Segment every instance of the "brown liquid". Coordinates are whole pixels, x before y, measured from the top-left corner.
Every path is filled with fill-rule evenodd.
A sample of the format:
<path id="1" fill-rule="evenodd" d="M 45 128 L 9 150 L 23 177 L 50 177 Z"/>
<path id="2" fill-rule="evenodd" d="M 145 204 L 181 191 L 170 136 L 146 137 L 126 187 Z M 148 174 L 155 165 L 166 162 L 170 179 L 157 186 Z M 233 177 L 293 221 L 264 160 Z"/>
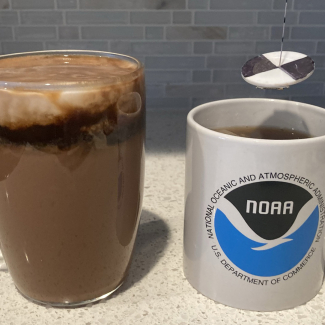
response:
<path id="1" fill-rule="evenodd" d="M 269 127 L 229 127 L 225 128 L 214 129 L 214 131 L 226 134 L 231 135 L 242 137 L 258 139 L 277 140 L 287 140 L 302 139 L 311 138 L 310 135 L 300 131 L 281 128 Z"/>
<path id="2" fill-rule="evenodd" d="M 18 86 L 14 88 L 0 90 L 8 100 L 0 102 L 0 191 L 0 238 L 2 251 L 15 284 L 23 294 L 37 301 L 60 304 L 72 304 L 95 299 L 116 289 L 123 281 L 127 273 L 134 244 L 141 206 L 143 188 L 145 99 L 143 73 L 134 63 L 115 59 L 84 56 L 68 56 L 74 75 L 61 70 L 61 63 L 68 57 L 56 56 L 40 56 L 36 59 L 30 56 L 18 58 L 0 60 L 0 79 L 11 82 L 29 81 L 36 84 L 31 88 Z M 39 85 L 45 81 L 50 84 L 50 89 L 44 89 Z M 100 79 L 99 83 L 93 81 L 96 75 Z M 1 68 L 6 69 L 6 74 L 1 73 Z M 31 67 L 36 62 L 39 67 Z M 66 85 L 67 80 L 74 85 Z M 47 72 L 50 77 L 45 78 Z"/>

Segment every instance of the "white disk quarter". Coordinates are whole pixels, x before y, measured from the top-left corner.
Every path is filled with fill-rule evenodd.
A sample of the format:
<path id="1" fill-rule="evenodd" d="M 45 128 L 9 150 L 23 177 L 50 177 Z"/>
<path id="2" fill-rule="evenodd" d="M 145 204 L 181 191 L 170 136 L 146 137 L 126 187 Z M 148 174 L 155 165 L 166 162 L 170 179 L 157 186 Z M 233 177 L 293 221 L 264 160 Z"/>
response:
<path id="1" fill-rule="evenodd" d="M 307 55 L 295 52 L 287 51 L 282 51 L 281 65 L 280 62 L 281 51 L 276 52 L 271 52 L 253 58 L 246 62 L 242 69 L 242 76 L 245 81 L 260 88 L 273 89 L 280 89 L 287 88 L 292 85 L 294 85 L 303 81 L 310 77 L 313 73 L 315 69 L 315 62 Z"/>

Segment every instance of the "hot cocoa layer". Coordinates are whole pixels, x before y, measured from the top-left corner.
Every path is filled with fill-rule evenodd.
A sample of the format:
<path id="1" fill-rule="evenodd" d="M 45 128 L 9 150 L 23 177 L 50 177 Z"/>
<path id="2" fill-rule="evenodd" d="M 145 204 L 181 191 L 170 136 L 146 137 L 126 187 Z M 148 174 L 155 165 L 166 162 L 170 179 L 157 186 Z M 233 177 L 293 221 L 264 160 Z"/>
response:
<path id="1" fill-rule="evenodd" d="M 2 250 L 11 274 L 18 289 L 25 295 L 39 301 L 61 303 L 74 303 L 97 298 L 115 289 L 125 279 L 133 247 L 141 205 L 143 181 L 143 132 L 140 132 L 122 143 L 100 148 L 81 143 L 74 149 L 53 154 L 21 146 L 12 148 L 0 147 L 0 209 L 0 235 Z"/>

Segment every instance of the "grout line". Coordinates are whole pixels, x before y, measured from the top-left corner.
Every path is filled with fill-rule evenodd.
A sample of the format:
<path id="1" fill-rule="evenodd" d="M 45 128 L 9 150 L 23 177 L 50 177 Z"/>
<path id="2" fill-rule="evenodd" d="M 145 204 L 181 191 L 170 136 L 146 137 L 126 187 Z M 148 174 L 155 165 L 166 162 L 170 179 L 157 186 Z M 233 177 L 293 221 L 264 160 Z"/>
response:
<path id="1" fill-rule="evenodd" d="M 17 11 L 18 19 L 18 26 L 19 26 L 23 25 L 21 23 L 21 10 L 19 10 Z"/>
<path id="2" fill-rule="evenodd" d="M 61 25 L 66 26 L 67 25 L 66 22 L 66 12 L 68 11 L 64 10 L 62 14 L 63 18 L 63 24 Z"/>

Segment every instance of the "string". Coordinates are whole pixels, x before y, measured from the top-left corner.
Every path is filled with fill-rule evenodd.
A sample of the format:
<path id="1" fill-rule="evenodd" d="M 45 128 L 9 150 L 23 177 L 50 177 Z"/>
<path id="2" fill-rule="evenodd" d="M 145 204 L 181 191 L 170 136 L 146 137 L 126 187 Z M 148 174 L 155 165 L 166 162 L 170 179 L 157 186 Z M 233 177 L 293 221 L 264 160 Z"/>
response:
<path id="1" fill-rule="evenodd" d="M 284 43 L 285 28 L 286 22 L 287 8 L 288 0 L 286 0 L 285 6 L 284 17 L 283 28 L 281 44 L 281 50 L 279 63 L 279 67 L 281 66 L 282 60 L 283 47 Z"/>

